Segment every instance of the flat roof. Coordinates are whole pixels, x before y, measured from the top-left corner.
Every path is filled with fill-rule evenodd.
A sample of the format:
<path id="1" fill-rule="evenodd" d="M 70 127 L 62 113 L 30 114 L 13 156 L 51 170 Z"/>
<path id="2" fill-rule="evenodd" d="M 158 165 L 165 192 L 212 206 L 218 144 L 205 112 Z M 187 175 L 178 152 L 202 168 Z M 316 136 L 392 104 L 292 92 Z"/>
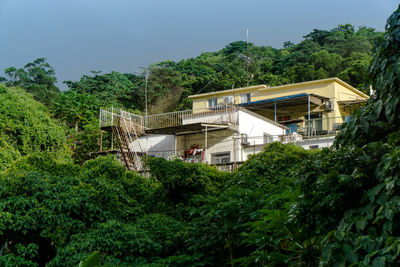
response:
<path id="1" fill-rule="evenodd" d="M 231 89 L 218 91 L 200 94 L 193 95 L 187 96 L 190 98 L 201 98 L 209 96 L 219 95 L 224 94 L 229 94 L 233 91 L 236 93 L 240 92 L 257 90 L 261 89 L 268 88 L 268 86 L 261 84 L 263 85 L 258 85 L 254 86 L 244 87 Z"/>
<path id="2" fill-rule="evenodd" d="M 270 87 L 265 85 L 261 85 L 246 87 L 231 89 L 213 92 L 193 95 L 189 96 L 189 98 L 194 99 L 209 97 L 220 95 L 231 94 L 232 92 L 236 93 L 252 91 L 267 92 L 278 90 L 282 90 L 292 88 L 296 88 L 306 86 L 335 82 L 341 85 L 368 100 L 369 96 L 358 90 L 347 83 L 336 77 L 332 77 L 334 78 L 330 78 L 310 81 L 283 85 Z"/>
<path id="3" fill-rule="evenodd" d="M 310 104 L 320 106 L 318 105 L 322 105 L 323 101 L 328 98 L 318 95 L 314 94 L 307 94 L 303 93 L 301 94 L 289 95 L 287 96 L 267 99 L 261 100 L 245 103 L 238 104 L 238 105 L 246 108 L 252 110 L 261 110 L 274 108 L 275 104 L 280 106 L 278 108 L 294 106 L 299 106 L 307 103 L 310 98 Z"/>
<path id="4" fill-rule="evenodd" d="M 167 134 L 169 135 L 191 133 L 199 132 L 206 129 L 206 126 L 210 131 L 214 130 L 227 129 L 229 128 L 229 124 L 225 123 L 226 124 L 219 124 L 213 123 L 211 124 L 207 123 L 203 123 L 199 122 L 201 123 L 195 123 L 180 125 L 161 128 L 147 129 L 146 128 L 145 133 L 150 134 Z"/>

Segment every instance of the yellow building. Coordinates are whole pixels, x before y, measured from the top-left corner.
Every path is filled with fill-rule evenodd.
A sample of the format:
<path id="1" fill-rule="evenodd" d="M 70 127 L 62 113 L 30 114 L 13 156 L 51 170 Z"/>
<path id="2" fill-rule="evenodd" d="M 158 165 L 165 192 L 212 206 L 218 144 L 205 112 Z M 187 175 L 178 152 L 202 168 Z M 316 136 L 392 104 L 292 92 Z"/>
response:
<path id="1" fill-rule="evenodd" d="M 189 96 L 193 101 L 193 112 L 208 109 L 215 109 L 222 105 L 227 104 L 242 106 L 276 122 L 283 124 L 289 128 L 288 133 L 295 132 L 318 135 L 334 131 L 346 120 L 352 111 L 362 103 L 367 101 L 369 97 L 365 94 L 341 80 L 337 78 L 329 78 L 320 80 L 270 87 L 264 85 L 260 85 Z"/>
<path id="2" fill-rule="evenodd" d="M 174 156 L 189 162 L 202 162 L 219 165 L 230 166 L 235 169 L 238 164 L 244 162 L 250 155 L 260 152 L 268 144 L 272 142 L 293 143 L 306 149 L 313 149 L 329 147 L 333 144 L 336 134 L 354 109 L 368 100 L 368 96 L 337 78 L 326 79 L 272 87 L 261 85 L 189 96 L 193 101 L 193 109 L 189 110 L 143 116 L 132 114 L 121 110 L 105 109 L 100 110 L 100 127 L 104 130 L 112 131 L 118 142 L 121 154 L 128 169 L 141 170 L 141 156 L 146 155 L 167 158 Z"/>

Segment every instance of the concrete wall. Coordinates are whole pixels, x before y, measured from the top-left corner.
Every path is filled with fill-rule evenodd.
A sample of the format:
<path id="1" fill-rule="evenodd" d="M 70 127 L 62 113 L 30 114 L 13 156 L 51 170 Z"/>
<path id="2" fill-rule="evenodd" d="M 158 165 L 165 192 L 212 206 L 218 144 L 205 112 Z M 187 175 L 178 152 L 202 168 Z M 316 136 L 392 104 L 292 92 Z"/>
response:
<path id="1" fill-rule="evenodd" d="M 309 139 L 305 139 L 295 142 L 293 142 L 295 145 L 303 147 L 305 149 L 315 149 L 328 148 L 332 146 L 334 142 L 335 138 L 335 136 L 328 136 L 330 137 L 313 138 Z M 264 148 L 267 144 L 263 145 L 257 145 L 245 147 L 243 147 L 241 151 L 243 160 L 247 160 L 251 155 L 256 154 L 262 152 Z"/>
<path id="2" fill-rule="evenodd" d="M 207 146 L 204 160 L 210 164 L 212 155 L 213 154 L 227 152 L 229 152 L 231 156 L 231 159 L 233 159 L 233 137 L 236 132 L 226 129 L 223 130 L 219 130 L 207 131 Z M 183 158 L 185 150 L 189 150 L 193 146 L 197 146 L 203 149 L 205 148 L 205 132 L 201 132 L 203 133 L 188 134 L 177 136 L 177 154 Z"/>
<path id="3" fill-rule="evenodd" d="M 153 134 L 155 135 L 150 135 L 142 136 L 137 140 L 131 144 L 130 143 L 130 148 L 135 151 L 140 151 L 147 152 L 147 155 L 152 156 L 166 158 L 166 160 L 169 156 L 174 154 L 175 146 L 175 137 L 172 135 L 157 135 Z"/>
<path id="4" fill-rule="evenodd" d="M 285 135 L 285 129 L 274 124 L 266 121 L 258 117 L 252 115 L 240 109 L 239 114 L 239 134 L 246 134 L 251 145 L 259 144 L 263 144 L 264 133 L 268 134 L 275 137 L 281 135 Z"/>
<path id="5" fill-rule="evenodd" d="M 204 159 L 205 162 L 212 163 L 213 158 L 216 154 L 229 153 L 230 157 L 230 162 L 246 160 L 248 158 L 244 155 L 240 134 L 247 134 L 249 142 L 253 145 L 264 144 L 264 133 L 271 135 L 275 139 L 280 135 L 284 134 L 284 129 L 272 122 L 268 122 L 257 114 L 252 114 L 248 111 L 239 110 L 238 114 L 239 122 L 238 130 L 225 129 L 211 130 L 207 130 L 207 146 L 206 148 L 205 131 L 191 134 L 177 135 L 175 140 L 175 136 L 171 135 L 150 135 L 141 137 L 130 145 L 131 149 L 138 151 L 146 151 L 147 155 L 166 158 L 176 153 L 180 157 L 185 158 L 185 151 L 191 150 L 191 147 L 197 147 L 205 150 Z"/>

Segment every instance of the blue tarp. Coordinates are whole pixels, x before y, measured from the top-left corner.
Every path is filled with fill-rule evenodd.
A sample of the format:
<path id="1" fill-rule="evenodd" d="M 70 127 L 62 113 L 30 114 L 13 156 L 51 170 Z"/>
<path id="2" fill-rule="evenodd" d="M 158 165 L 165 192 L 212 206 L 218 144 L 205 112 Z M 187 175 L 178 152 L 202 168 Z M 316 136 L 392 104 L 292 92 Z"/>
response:
<path id="1" fill-rule="evenodd" d="M 274 98 L 270 99 L 261 100 L 252 102 L 243 103 L 239 104 L 239 106 L 250 105 L 263 103 L 274 102 L 296 98 L 298 98 L 308 96 L 308 94 L 302 93 L 304 94 L 299 94 L 287 96 Z"/>

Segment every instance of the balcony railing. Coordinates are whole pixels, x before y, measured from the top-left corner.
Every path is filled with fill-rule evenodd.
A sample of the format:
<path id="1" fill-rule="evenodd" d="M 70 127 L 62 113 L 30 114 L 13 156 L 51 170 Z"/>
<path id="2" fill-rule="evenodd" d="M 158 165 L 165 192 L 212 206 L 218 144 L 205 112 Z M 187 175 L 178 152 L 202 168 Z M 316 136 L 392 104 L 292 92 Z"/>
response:
<path id="1" fill-rule="evenodd" d="M 141 135 L 144 133 L 143 120 L 142 116 L 141 116 L 124 111 L 121 109 L 108 108 L 110 109 L 101 109 L 100 111 L 99 120 L 100 128 L 104 127 L 113 126 L 120 126 L 122 121 L 122 119 L 124 119 L 126 123 L 124 125 L 126 124 L 129 131 L 132 132 L 135 130 L 137 135 Z"/>
<path id="2" fill-rule="evenodd" d="M 295 132 L 305 137 L 316 136 L 330 135 L 335 134 L 340 130 L 341 126 L 347 119 L 347 117 L 333 117 L 329 118 L 320 118 L 302 121 L 302 122 L 291 124 L 289 123 L 283 124 L 289 128 L 285 134 L 289 135 Z"/>
<path id="3" fill-rule="evenodd" d="M 117 126 L 122 117 L 131 122 L 135 127 L 136 131 L 140 132 L 146 129 L 155 129 L 178 126 L 197 123 L 220 124 L 238 124 L 238 108 L 231 106 L 222 106 L 211 110 L 207 109 L 189 110 L 166 113 L 144 116 L 137 115 L 117 109 L 100 109 L 100 127 L 111 126 Z"/>

